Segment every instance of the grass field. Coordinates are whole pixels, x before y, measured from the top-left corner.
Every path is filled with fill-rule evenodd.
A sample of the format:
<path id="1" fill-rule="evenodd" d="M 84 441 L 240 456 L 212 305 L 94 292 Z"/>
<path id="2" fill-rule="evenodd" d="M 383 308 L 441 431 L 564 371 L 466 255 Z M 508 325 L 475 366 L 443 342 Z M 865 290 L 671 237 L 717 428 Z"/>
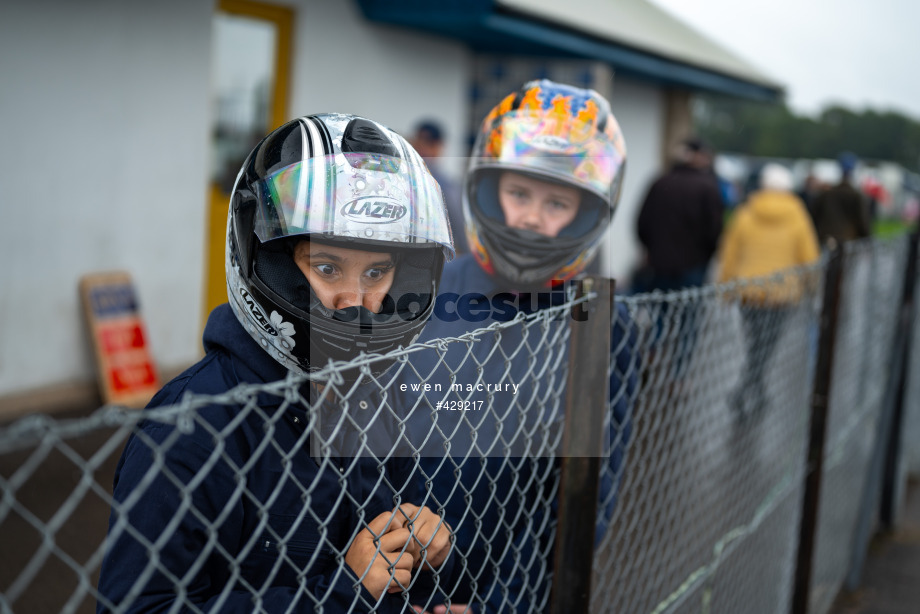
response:
<path id="1" fill-rule="evenodd" d="M 914 224 L 907 223 L 900 220 L 888 219 L 884 220 L 876 220 L 873 224 L 873 235 L 877 237 L 889 237 L 904 233 L 910 232 L 914 228 Z"/>
<path id="2" fill-rule="evenodd" d="M 873 236 L 882 238 L 886 238 L 909 232 L 915 227 L 915 224 L 895 219 L 881 219 L 873 222 Z M 727 227 L 735 210 L 729 210 L 725 212 L 723 220 L 726 227 Z"/>

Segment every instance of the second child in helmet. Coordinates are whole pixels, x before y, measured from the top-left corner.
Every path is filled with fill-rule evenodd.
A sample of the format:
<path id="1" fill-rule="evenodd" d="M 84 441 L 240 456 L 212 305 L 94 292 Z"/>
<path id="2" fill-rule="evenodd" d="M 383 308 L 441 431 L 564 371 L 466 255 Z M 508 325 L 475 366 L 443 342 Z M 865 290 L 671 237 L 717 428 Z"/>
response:
<path id="1" fill-rule="evenodd" d="M 447 344 L 435 359 L 426 353 L 413 354 L 402 376 L 407 391 L 400 405 L 422 414 L 447 400 L 480 401 L 484 410 L 458 412 L 430 411 L 436 424 L 423 450 L 422 469 L 431 480 L 434 499 L 444 504 L 446 518 L 456 534 L 456 556 L 463 560 L 464 574 L 447 592 L 452 604 L 469 604 L 475 612 L 541 611 L 549 596 L 555 502 L 558 489 L 557 438 L 563 417 L 565 378 L 560 373 L 567 351 L 543 340 L 558 333 L 568 322 L 551 322 L 505 328 L 493 334 L 481 334 L 474 342 Z M 533 317 L 570 299 L 565 282 L 578 276 L 596 255 L 617 206 L 627 155 L 622 133 L 606 99 L 594 91 L 540 79 L 528 83 L 499 102 L 482 122 L 464 182 L 464 212 L 470 252 L 445 266 L 437 306 L 420 340 L 457 337 L 486 326 L 528 314 Z M 611 332 L 615 366 L 611 375 L 610 456 L 602 475 L 602 508 L 597 533 L 601 538 L 613 508 L 630 430 L 629 405 L 636 391 L 635 334 L 623 307 Z M 418 374 L 434 388 L 419 401 L 412 392 Z M 448 392 L 453 384 L 472 384 L 472 393 Z M 441 458 L 444 450 L 449 448 L 451 459 Z M 507 382 L 520 384 L 508 390 Z"/>

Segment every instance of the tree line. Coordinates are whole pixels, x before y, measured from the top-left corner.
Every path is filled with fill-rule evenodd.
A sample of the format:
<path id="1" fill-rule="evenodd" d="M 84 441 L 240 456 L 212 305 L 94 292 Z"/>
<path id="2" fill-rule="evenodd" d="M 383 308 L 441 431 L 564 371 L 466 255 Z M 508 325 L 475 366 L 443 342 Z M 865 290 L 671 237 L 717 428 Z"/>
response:
<path id="1" fill-rule="evenodd" d="M 760 103 L 713 96 L 698 96 L 694 105 L 694 122 L 697 133 L 718 151 L 727 151 L 757 156 L 791 158 L 836 158 L 841 151 L 851 151 L 863 159 L 893 161 L 912 171 L 920 171 L 920 122 L 894 111 L 878 111 L 870 109 L 859 112 L 837 105 L 828 106 L 815 117 L 796 114 L 784 104 Z"/>

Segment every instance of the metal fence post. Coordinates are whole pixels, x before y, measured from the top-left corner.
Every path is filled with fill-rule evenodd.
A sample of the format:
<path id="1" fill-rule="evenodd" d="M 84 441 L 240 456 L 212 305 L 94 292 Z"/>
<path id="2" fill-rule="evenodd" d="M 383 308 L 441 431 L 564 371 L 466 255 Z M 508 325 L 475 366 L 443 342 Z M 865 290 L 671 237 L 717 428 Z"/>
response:
<path id="1" fill-rule="evenodd" d="M 589 612 L 600 464 L 604 451 L 604 421 L 608 408 L 608 400 L 612 296 L 614 284 L 610 279 L 589 277 L 579 282 L 578 297 L 594 292 L 598 295 L 586 304 L 575 305 L 570 324 L 572 333 L 568 365 L 565 425 L 561 455 L 558 521 L 555 546 L 554 573 L 549 613 L 554 614 L 576 614 Z"/>
<path id="2" fill-rule="evenodd" d="M 854 532 L 849 567 L 844 585 L 847 591 L 855 591 L 859 586 L 872 535 L 875 529 L 879 510 L 885 508 L 884 493 L 884 484 L 886 480 L 886 468 L 892 449 L 892 429 L 896 428 L 897 396 L 903 361 L 906 357 L 907 337 L 902 333 L 903 321 L 903 305 L 908 287 L 905 279 L 902 284 L 902 297 L 897 309 L 898 316 L 894 325 L 895 329 L 888 357 L 891 367 L 888 373 L 878 418 L 875 429 L 875 442 L 862 486 L 857 519 Z M 861 370 L 864 375 L 867 370 L 865 365 Z M 867 291 L 867 295 L 875 294 Z"/>
<path id="3" fill-rule="evenodd" d="M 908 259 L 902 284 L 902 293 L 890 356 L 891 369 L 889 373 L 876 430 L 875 444 L 865 478 L 854 537 L 850 563 L 845 584 L 847 590 L 854 591 L 859 587 L 871 539 L 877 520 L 883 526 L 891 527 L 894 523 L 894 501 L 900 449 L 901 400 L 909 349 L 911 308 L 911 299 L 915 272 L 916 244 L 912 242 L 908 244 Z"/>
<path id="4" fill-rule="evenodd" d="M 826 434 L 828 409 L 838 319 L 843 261 L 843 254 L 841 245 L 832 244 L 825 276 L 818 349 L 812 396 L 809 443 L 804 488 L 803 506 L 800 527 L 791 614 L 806 614 L 808 610 L 812 569 L 817 528 Z"/>
<path id="5" fill-rule="evenodd" d="M 919 228 L 915 228 L 910 236 L 903 288 L 903 296 L 900 310 L 897 337 L 900 343 L 899 364 L 898 369 L 891 429 L 888 434 L 888 442 L 880 510 L 880 523 L 888 529 L 894 528 L 896 518 L 899 487 L 898 481 L 901 452 L 901 431 L 903 423 L 905 389 L 909 364 L 913 325 L 915 287 L 917 272 L 918 242 Z"/>

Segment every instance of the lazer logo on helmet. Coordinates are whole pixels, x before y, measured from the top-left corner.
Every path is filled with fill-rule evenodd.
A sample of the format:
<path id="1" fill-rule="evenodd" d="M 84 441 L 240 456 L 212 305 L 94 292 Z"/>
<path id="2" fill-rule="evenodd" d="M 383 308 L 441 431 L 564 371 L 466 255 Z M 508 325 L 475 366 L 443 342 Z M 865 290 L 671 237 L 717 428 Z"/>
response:
<path id="1" fill-rule="evenodd" d="M 407 212 L 407 207 L 399 204 L 389 198 L 376 196 L 357 198 L 347 203 L 342 207 L 341 212 L 346 218 L 367 223 L 391 223 L 404 217 Z"/>
<path id="2" fill-rule="evenodd" d="M 536 135 L 531 141 L 534 147 L 545 150 L 561 152 L 570 147 L 570 143 L 567 140 L 560 137 L 549 135 Z"/>
<path id="3" fill-rule="evenodd" d="M 249 293 L 243 288 L 239 288 L 239 292 L 254 318 L 266 332 L 273 336 L 278 336 L 277 330 L 269 323 L 259 307 Z"/>

